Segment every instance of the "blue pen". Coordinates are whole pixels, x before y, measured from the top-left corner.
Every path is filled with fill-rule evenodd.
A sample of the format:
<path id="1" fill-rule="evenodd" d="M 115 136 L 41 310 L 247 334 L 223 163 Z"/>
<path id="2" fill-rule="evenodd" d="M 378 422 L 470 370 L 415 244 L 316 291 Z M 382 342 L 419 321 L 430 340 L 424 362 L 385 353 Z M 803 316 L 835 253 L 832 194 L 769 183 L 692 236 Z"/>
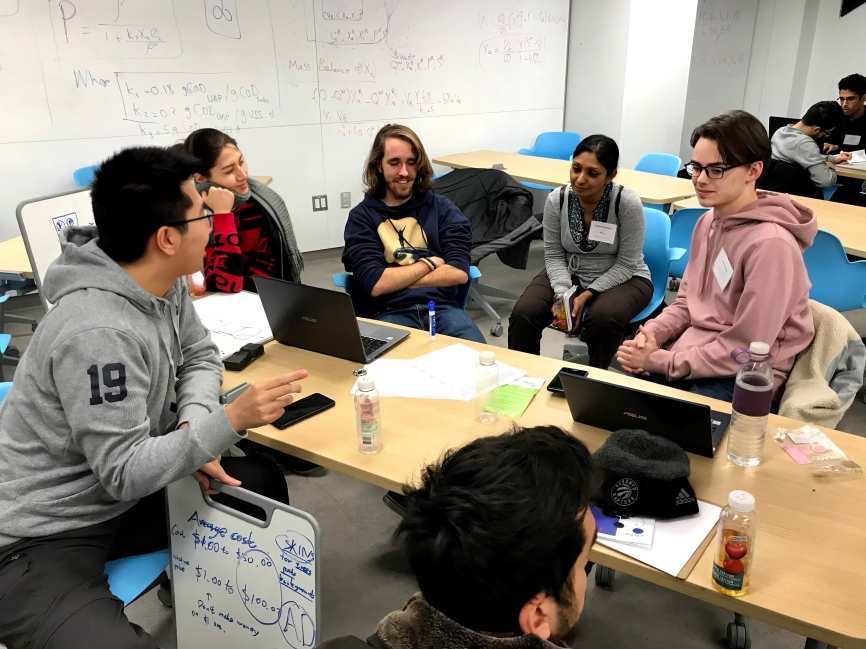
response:
<path id="1" fill-rule="evenodd" d="M 435 305 L 433 301 L 429 301 L 428 304 L 429 326 L 430 339 L 435 340 L 436 333 L 435 314 Z"/>

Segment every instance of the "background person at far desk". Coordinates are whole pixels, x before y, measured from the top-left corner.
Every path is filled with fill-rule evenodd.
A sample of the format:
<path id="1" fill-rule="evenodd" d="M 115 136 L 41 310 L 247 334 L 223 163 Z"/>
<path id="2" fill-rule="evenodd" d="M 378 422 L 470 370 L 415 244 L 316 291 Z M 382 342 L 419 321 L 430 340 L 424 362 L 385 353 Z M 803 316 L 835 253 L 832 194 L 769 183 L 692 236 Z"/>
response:
<path id="1" fill-rule="evenodd" d="M 408 127 L 390 123 L 377 133 L 364 170 L 365 194 L 363 201 L 351 211 L 344 231 L 345 245 L 342 261 L 347 271 L 354 273 L 359 289 L 356 300 L 360 316 L 420 329 L 428 329 L 428 301 L 434 301 L 436 310 L 436 328 L 438 333 L 483 343 L 485 339 L 476 325 L 457 303 L 457 287 L 468 282 L 472 236 L 470 222 L 449 199 L 431 191 L 433 171 L 428 157 L 417 135 Z"/>
<path id="2" fill-rule="evenodd" d="M 249 176 L 247 163 L 235 139 L 215 129 L 205 128 L 192 132 L 183 143 L 174 145 L 198 160 L 195 177 L 197 191 L 204 193 L 205 202 L 214 213 L 213 239 L 208 246 L 204 273 L 208 290 L 235 293 L 242 290 L 257 292 L 253 278 L 257 276 L 274 277 L 300 283 L 303 266 L 303 258 L 296 241 L 289 212 L 282 198 L 273 190 Z M 230 190 L 231 195 L 212 192 L 213 187 Z"/>
<path id="3" fill-rule="evenodd" d="M 798 165 L 809 172 L 812 181 L 818 188 L 829 187 L 836 183 L 838 177 L 832 165 L 850 160 L 850 153 L 841 153 L 837 155 L 824 155 L 816 141 L 823 133 L 831 133 L 845 118 L 842 108 L 836 102 L 822 101 L 811 106 L 801 120 L 794 124 L 780 128 L 774 134 L 771 142 L 773 159 Z M 790 187 L 790 193 L 799 194 L 796 187 Z M 772 187 L 778 191 L 784 190 Z"/>
<path id="4" fill-rule="evenodd" d="M 846 118 L 827 139 L 823 147 L 825 153 L 850 152 L 866 148 L 866 77 L 860 74 L 852 74 L 840 80 L 838 85 L 839 93 L 838 99 Z M 841 185 L 831 197 L 830 201 L 862 206 L 866 206 L 866 195 L 862 194 L 863 181 L 856 178 L 843 177 L 839 179 Z"/>
<path id="5" fill-rule="evenodd" d="M 690 141 L 695 150 L 688 166 L 701 206 L 712 208 L 699 219 L 692 236 L 690 257 L 676 301 L 643 327 L 634 340 L 624 342 L 616 357 L 625 370 L 701 394 L 731 402 L 738 365 L 730 356 L 731 351 L 759 340 L 770 345 L 770 360 L 775 373 L 774 400 L 778 401 L 797 354 L 809 345 L 815 333 L 808 297 L 810 285 L 801 252 L 810 246 L 817 232 L 817 219 L 811 210 L 793 202 L 787 194 L 756 193 L 755 185 L 770 157 L 770 144 L 765 127 L 752 115 L 739 109 L 711 119 L 694 130 Z"/>

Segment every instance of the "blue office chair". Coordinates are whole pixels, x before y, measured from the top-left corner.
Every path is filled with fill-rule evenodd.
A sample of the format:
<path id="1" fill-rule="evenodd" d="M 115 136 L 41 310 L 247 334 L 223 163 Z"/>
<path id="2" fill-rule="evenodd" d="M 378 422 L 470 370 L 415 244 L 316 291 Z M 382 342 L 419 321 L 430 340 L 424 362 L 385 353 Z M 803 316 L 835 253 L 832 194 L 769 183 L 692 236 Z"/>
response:
<path id="1" fill-rule="evenodd" d="M 12 386 L 12 382 L 0 382 L 0 403 L 5 398 Z M 2 347 L 2 342 L 0 342 L 0 347 Z"/>
<path id="2" fill-rule="evenodd" d="M 689 260 L 689 254 L 692 234 L 699 218 L 706 212 L 708 208 L 686 208 L 676 211 L 670 218 L 670 243 L 671 247 L 686 249 L 682 257 L 671 262 L 668 275 L 679 280 L 684 276 L 685 269 Z M 671 285 L 672 289 L 678 288 L 678 281 L 675 286 Z"/>
<path id="3" fill-rule="evenodd" d="M 658 209 L 644 208 L 646 227 L 643 249 L 644 259 L 650 270 L 654 289 L 652 298 L 646 308 L 633 318 L 631 322 L 636 323 L 646 319 L 662 304 L 666 292 L 671 262 L 681 259 L 687 252 L 684 248 L 670 248 L 671 218 Z"/>
<path id="4" fill-rule="evenodd" d="M 838 311 L 847 311 L 866 307 L 866 260 L 852 262 L 848 260 L 842 243 L 835 235 L 819 229 L 813 243 L 803 254 L 805 264 L 812 286 L 809 293 L 809 297 Z"/>
<path id="5" fill-rule="evenodd" d="M 640 159 L 634 169 L 643 172 L 667 176 L 676 177 L 681 165 L 681 159 L 677 156 L 665 153 L 647 153 Z M 645 208 L 654 209 L 659 209 L 659 205 L 646 203 L 643 204 Z M 665 206 L 664 211 L 668 211 L 668 206 Z"/>
<path id="6" fill-rule="evenodd" d="M 167 580 L 167 576 L 162 580 L 169 563 L 169 549 L 152 553 L 125 558 L 107 562 L 105 566 L 105 573 L 108 577 L 109 588 L 112 594 L 122 601 L 125 607 L 159 584 Z"/>
<path id="7" fill-rule="evenodd" d="M 468 299 L 470 286 L 482 276 L 480 270 L 474 266 L 470 266 L 469 279 L 466 283 L 458 287 L 457 296 L 457 303 L 464 312 Z M 341 288 L 351 296 L 356 289 L 356 284 L 352 275 L 348 273 L 335 273 L 333 276 L 333 282 L 336 287 Z"/>
<path id="8" fill-rule="evenodd" d="M 827 201 L 831 200 L 832 196 L 841 185 L 842 184 L 835 184 L 828 187 L 822 188 L 824 199 Z"/>
<path id="9" fill-rule="evenodd" d="M 677 156 L 665 153 L 656 153 L 647 153 L 640 159 L 634 169 L 638 171 L 676 177 L 682 164 L 681 159 Z"/>
<path id="10" fill-rule="evenodd" d="M 75 170 L 73 173 L 73 179 L 76 187 L 81 188 L 87 187 L 91 185 L 94 179 L 95 170 L 99 167 L 95 165 L 80 168 Z"/>
<path id="11" fill-rule="evenodd" d="M 582 139 L 580 134 L 573 132 L 566 132 L 548 132 L 542 133 L 537 137 L 533 148 L 527 149 L 520 149 L 517 153 L 524 155 L 564 160 L 571 160 L 575 149 Z M 523 185 L 532 189 L 551 191 L 554 187 L 542 184 L 522 181 Z"/>

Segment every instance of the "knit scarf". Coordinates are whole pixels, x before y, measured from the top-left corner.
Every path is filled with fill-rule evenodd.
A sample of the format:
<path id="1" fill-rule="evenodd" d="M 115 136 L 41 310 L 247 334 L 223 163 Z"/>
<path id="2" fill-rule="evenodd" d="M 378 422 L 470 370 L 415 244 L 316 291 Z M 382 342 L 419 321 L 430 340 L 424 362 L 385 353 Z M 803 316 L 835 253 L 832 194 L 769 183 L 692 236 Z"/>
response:
<path id="1" fill-rule="evenodd" d="M 585 227 L 584 218 L 585 211 L 578 198 L 574 193 L 569 193 L 569 228 L 573 241 L 582 252 L 591 252 L 598 246 L 599 242 L 589 240 L 589 230 Z M 612 191 L 612 183 L 607 183 L 602 198 L 592 213 L 592 221 L 606 222 Z"/>

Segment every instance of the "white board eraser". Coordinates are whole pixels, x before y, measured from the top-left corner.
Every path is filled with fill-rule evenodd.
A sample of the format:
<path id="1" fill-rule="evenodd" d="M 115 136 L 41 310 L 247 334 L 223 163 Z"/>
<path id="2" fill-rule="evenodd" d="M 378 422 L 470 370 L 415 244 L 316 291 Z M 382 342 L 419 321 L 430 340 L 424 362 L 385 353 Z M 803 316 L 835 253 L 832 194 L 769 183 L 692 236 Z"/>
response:
<path id="1" fill-rule="evenodd" d="M 500 170 L 504 170 L 504 164 L 500 163 L 497 163 L 492 165 L 492 169 Z"/>

